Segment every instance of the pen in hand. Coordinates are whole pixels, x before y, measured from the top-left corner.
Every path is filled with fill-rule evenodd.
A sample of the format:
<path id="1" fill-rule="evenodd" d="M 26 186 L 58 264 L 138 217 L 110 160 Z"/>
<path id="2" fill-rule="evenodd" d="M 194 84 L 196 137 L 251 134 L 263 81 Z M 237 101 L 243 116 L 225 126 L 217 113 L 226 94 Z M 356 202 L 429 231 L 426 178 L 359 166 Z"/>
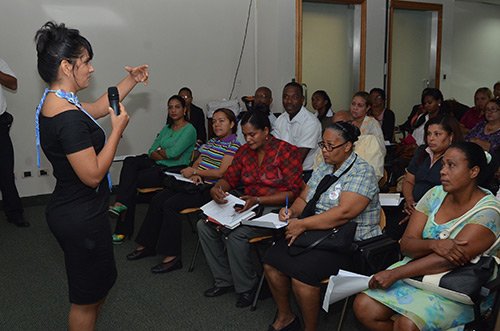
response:
<path id="1" fill-rule="evenodd" d="M 288 216 L 288 194 L 286 194 L 285 205 L 285 215 Z"/>

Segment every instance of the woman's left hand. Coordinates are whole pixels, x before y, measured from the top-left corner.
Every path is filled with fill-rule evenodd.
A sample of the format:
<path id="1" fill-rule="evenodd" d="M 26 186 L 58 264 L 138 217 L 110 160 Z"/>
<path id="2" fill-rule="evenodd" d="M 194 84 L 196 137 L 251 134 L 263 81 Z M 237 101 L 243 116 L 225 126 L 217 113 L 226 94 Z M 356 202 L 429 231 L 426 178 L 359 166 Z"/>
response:
<path id="1" fill-rule="evenodd" d="M 301 235 L 305 230 L 305 228 L 302 221 L 296 218 L 292 219 L 290 219 L 289 218 L 287 228 L 286 226 L 285 238 L 288 242 L 288 245 L 291 246 L 297 237 Z"/>
<path id="2" fill-rule="evenodd" d="M 249 209 L 258 203 L 258 198 L 254 196 L 252 196 L 244 195 L 239 198 L 245 201 L 245 204 L 243 208 L 236 210 L 240 213 L 243 212 Z"/>
<path id="3" fill-rule="evenodd" d="M 379 272 L 372 276 L 372 277 L 369 281 L 368 285 L 370 289 L 386 289 L 389 287 L 398 280 L 395 276 L 395 274 L 394 270 L 385 270 L 380 272 Z"/>
<path id="4" fill-rule="evenodd" d="M 185 168 L 180 171 L 183 176 L 183 177 L 188 178 L 192 177 L 195 171 L 195 169 L 191 167 L 187 167 Z"/>
<path id="5" fill-rule="evenodd" d="M 125 69 L 129 74 L 135 81 L 137 83 L 144 83 L 144 85 L 147 85 L 149 76 L 149 69 L 148 71 L 149 66 L 146 64 L 134 67 L 129 66 L 125 66 Z"/>

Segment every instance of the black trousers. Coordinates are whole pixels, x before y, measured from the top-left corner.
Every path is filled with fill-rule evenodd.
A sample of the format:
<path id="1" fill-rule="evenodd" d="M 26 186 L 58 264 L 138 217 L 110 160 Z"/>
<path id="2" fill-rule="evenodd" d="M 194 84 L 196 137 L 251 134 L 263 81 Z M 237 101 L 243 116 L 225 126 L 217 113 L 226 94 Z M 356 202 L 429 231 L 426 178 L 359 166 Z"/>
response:
<path id="1" fill-rule="evenodd" d="M 117 191 L 116 202 L 120 202 L 127 207 L 127 211 L 124 216 L 120 217 L 116 224 L 115 233 L 130 236 L 134 233 L 135 210 L 137 199 L 137 188 L 146 187 L 155 187 L 162 186 L 163 177 L 162 173 L 165 167 L 157 165 L 155 161 L 151 159 L 146 155 L 139 155 L 141 156 L 128 157 L 124 160 L 120 176 L 120 180 Z"/>
<path id="2" fill-rule="evenodd" d="M 10 136 L 9 137 L 10 124 L 4 124 L 0 123 L 0 190 L 2 194 L 3 206 L 7 219 L 14 222 L 23 219 L 23 207 L 15 184 L 14 171 L 14 152 L 12 142 Z"/>
<path id="3" fill-rule="evenodd" d="M 169 256 L 180 256 L 182 247 L 182 230 L 183 216 L 179 214 L 179 211 L 188 208 L 200 207 L 211 200 L 210 193 L 209 187 L 196 194 L 180 193 L 169 189 L 165 189 L 154 196 L 150 203 L 147 214 L 137 236 L 136 241 L 139 244 L 162 255 Z"/>

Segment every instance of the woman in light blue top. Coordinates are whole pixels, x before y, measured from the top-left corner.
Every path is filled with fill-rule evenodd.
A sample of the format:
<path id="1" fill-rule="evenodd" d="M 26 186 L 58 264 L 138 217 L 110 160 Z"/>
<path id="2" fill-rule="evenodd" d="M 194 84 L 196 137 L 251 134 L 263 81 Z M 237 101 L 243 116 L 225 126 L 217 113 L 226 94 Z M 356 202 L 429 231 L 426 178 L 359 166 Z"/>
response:
<path id="1" fill-rule="evenodd" d="M 402 252 L 406 257 L 391 267 L 374 275 L 369 283 L 370 289 L 357 296 L 354 305 L 355 314 L 362 324 L 371 330 L 446 330 L 458 327 L 472 321 L 474 317 L 473 306 L 457 302 L 434 293 L 416 288 L 402 281 L 403 279 L 418 276 L 435 274 L 458 268 L 489 249 L 500 234 L 500 226 L 499 201 L 488 191 L 479 187 L 481 183 L 486 183 L 491 176 L 493 167 L 489 164 L 481 147 L 476 144 L 468 142 L 460 142 L 451 145 L 443 157 L 441 173 L 442 186 L 437 186 L 428 191 L 420 200 L 411 216 L 410 222 L 400 242 Z M 470 210 L 476 209 L 486 205 L 488 209 L 479 210 L 451 231 L 458 218 Z M 448 239 L 440 239 L 440 232 L 450 229 L 451 233 Z"/>

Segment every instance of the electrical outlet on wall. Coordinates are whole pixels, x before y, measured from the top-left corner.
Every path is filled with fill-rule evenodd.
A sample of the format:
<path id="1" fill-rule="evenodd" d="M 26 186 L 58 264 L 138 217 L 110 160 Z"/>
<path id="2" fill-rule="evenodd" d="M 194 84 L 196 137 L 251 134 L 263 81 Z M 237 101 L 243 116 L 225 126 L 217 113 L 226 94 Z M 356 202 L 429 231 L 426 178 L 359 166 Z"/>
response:
<path id="1" fill-rule="evenodd" d="M 49 174 L 48 175 L 48 170 L 46 169 L 40 169 L 38 172 L 38 176 L 40 177 L 44 176 L 48 176 Z"/>
<path id="2" fill-rule="evenodd" d="M 22 178 L 25 178 L 32 177 L 32 172 L 28 170 L 29 171 L 23 171 L 22 176 Z"/>

